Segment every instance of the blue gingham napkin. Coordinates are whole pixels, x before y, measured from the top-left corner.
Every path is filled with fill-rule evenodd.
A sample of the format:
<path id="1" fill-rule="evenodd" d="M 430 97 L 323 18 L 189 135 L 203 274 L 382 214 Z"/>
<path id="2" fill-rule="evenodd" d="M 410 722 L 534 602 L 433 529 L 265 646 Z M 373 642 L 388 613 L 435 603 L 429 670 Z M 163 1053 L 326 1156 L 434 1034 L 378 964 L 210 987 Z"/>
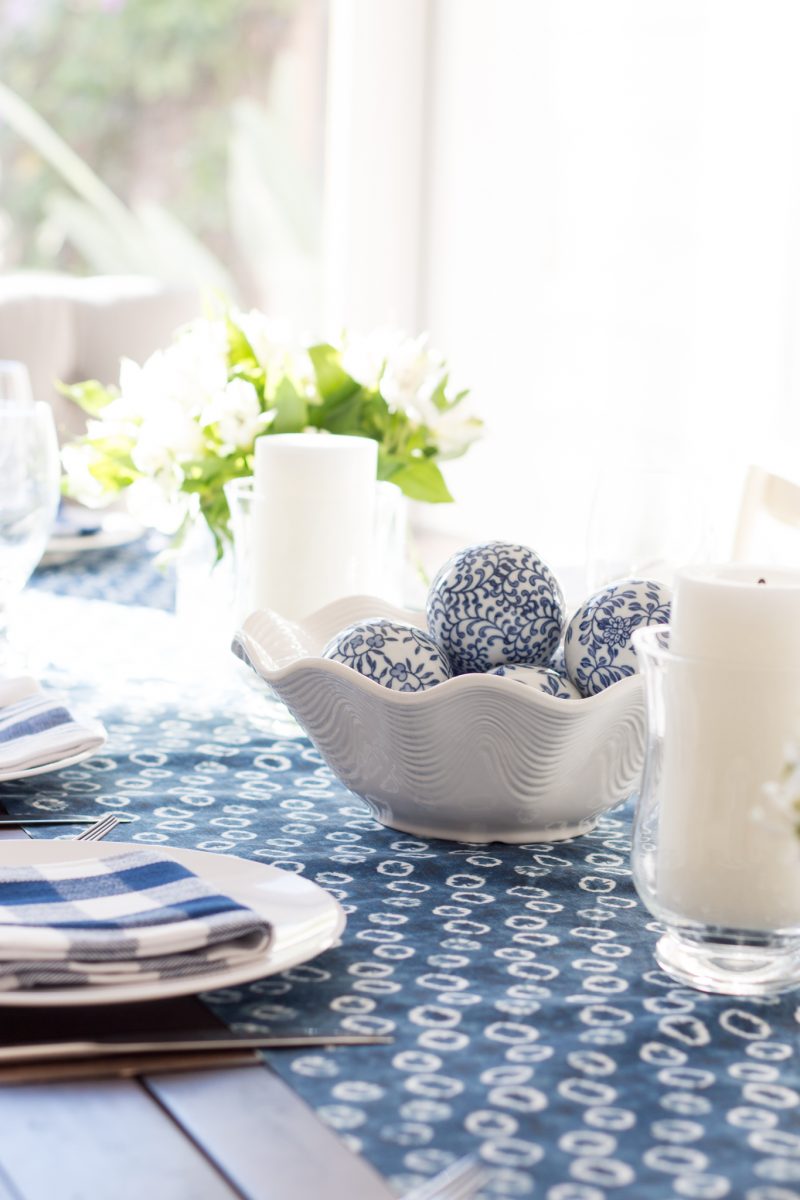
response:
<path id="1" fill-rule="evenodd" d="M 34 678 L 23 677 L 0 679 L 0 779 L 86 752 L 97 749 L 104 744 L 106 737 L 103 727 L 98 723 L 81 722 L 71 713 L 62 697 L 43 691 Z"/>
<path id="2" fill-rule="evenodd" d="M 172 858 L 153 850 L 135 850 L 100 858 L 48 863 L 40 866 L 0 867 L 0 990 L 89 985 L 109 985 L 189 976 L 248 962 L 264 952 L 270 938 L 270 928 L 262 917 L 216 890 Z"/>

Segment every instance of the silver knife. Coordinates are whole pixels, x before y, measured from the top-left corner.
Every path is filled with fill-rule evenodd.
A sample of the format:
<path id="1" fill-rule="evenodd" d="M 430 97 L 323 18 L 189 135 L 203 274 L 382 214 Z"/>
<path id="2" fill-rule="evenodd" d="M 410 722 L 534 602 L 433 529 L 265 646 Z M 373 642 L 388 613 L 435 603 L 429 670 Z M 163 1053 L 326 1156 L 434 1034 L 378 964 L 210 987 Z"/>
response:
<path id="1" fill-rule="evenodd" d="M 387 1036 L 339 1034 L 316 1034 L 241 1036 L 233 1034 L 211 1032 L 185 1036 L 172 1034 L 149 1035 L 145 1038 L 110 1037 L 94 1040 L 78 1040 L 30 1043 L 0 1046 L 0 1066 L 25 1063 L 34 1063 L 162 1053 L 179 1054 L 199 1052 L 240 1051 L 268 1049 L 392 1044 L 393 1039 Z"/>
<path id="2" fill-rule="evenodd" d="M 143 1075 L 190 1072 L 221 1068 L 253 1067 L 264 1064 L 254 1050 L 206 1050 L 187 1053 L 173 1053 L 169 1052 L 135 1055 L 119 1055 L 110 1057 L 40 1062 L 32 1061 L 16 1064 L 0 1065 L 0 1087 L 34 1083 L 67 1082 L 116 1078 L 135 1078 Z"/>

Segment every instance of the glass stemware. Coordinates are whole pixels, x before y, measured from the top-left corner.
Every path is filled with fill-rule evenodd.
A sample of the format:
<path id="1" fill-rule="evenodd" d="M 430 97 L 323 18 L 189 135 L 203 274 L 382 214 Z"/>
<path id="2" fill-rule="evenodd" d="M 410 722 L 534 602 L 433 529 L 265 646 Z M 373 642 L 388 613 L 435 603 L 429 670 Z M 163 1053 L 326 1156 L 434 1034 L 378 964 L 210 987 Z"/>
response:
<path id="1" fill-rule="evenodd" d="M 0 403 L 7 403 L 28 406 L 33 405 L 33 398 L 31 382 L 27 368 L 24 363 L 16 360 L 6 360 L 0 359 Z"/>
<path id="2" fill-rule="evenodd" d="M 8 640 L 9 611 L 43 554 L 55 519 L 58 506 L 60 475 L 58 445 L 52 413 L 48 404 L 9 400 L 0 404 L 0 669 L 7 665 L 10 655 Z"/>

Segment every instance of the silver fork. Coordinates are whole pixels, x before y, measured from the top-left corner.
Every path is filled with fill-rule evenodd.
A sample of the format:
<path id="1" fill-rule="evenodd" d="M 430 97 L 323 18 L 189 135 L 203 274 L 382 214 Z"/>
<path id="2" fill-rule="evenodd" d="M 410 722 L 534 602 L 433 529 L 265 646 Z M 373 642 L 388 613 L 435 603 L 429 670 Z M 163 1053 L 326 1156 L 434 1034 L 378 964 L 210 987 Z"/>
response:
<path id="1" fill-rule="evenodd" d="M 473 1200 L 487 1180 L 489 1173 L 485 1165 L 472 1154 L 456 1161 L 434 1177 L 404 1194 L 401 1200 Z"/>
<path id="2" fill-rule="evenodd" d="M 79 834 L 72 840 L 91 841 L 100 841 L 117 826 L 121 823 L 119 817 L 113 813 L 109 813 L 96 821 L 93 825 L 89 826 Z"/>

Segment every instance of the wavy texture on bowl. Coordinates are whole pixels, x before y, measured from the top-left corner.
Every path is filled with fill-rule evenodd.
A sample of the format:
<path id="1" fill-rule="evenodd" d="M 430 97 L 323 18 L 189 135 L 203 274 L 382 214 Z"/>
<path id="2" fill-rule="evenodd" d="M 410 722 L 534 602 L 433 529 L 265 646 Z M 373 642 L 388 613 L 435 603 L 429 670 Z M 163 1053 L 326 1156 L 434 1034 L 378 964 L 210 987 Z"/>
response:
<path id="1" fill-rule="evenodd" d="M 374 597 L 356 596 L 337 601 L 296 624 L 268 610 L 251 613 L 234 639 L 233 652 L 250 664 L 287 706 L 341 782 L 362 798 L 380 823 L 411 834 L 481 843 L 494 840 L 513 843 L 559 840 L 588 831 L 601 813 L 629 797 L 638 787 L 644 757 L 645 715 L 641 676 L 631 676 L 589 699 L 564 701 L 509 679 L 483 674 L 461 675 L 418 694 L 389 690 L 340 663 L 320 658 L 321 650 L 333 635 L 354 621 L 383 616 L 425 626 L 424 614 L 399 609 Z"/>

